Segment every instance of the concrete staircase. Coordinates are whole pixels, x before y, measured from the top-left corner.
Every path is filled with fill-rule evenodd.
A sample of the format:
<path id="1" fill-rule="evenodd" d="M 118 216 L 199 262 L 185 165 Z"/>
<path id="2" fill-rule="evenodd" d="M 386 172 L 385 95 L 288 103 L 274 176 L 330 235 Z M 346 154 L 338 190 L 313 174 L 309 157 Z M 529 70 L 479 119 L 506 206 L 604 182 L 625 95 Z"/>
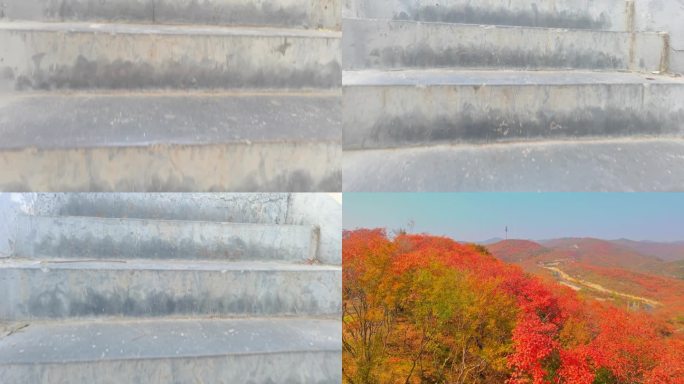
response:
<path id="1" fill-rule="evenodd" d="M 684 79 L 668 74 L 670 47 L 668 34 L 638 30 L 635 3 L 630 0 L 561 0 L 555 1 L 511 0 L 394 0 L 379 2 L 371 0 L 347 0 L 343 13 L 343 40 L 344 191 L 648 191 L 681 190 L 684 186 Z"/>
<path id="2" fill-rule="evenodd" d="M 0 378 L 6 383 L 112 383 L 185 383 L 189 382 L 234 383 L 341 383 L 341 326 L 340 207 L 330 196 L 277 194 L 155 195 L 40 195 L 29 198 L 27 214 L 17 216 L 13 255 L 0 261 L 0 288 L 4 294 L 0 306 Z"/>
<path id="3" fill-rule="evenodd" d="M 274 2 L 243 0 L 121 0 L 117 1 L 73 0 L 6 0 L 0 3 L 0 148 L 0 191 L 339 191 L 341 187 L 341 86 L 340 7 L 336 0 L 281 0 Z"/>

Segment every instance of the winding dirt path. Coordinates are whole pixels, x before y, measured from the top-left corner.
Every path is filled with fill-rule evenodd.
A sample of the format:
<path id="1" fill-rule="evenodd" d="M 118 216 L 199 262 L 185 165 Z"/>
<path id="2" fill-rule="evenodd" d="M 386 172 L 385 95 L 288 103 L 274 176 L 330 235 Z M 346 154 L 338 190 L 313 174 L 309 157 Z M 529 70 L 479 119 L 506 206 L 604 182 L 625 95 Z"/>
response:
<path id="1" fill-rule="evenodd" d="M 599 292 L 618 296 L 637 301 L 653 306 L 663 306 L 660 302 L 646 298 L 616 291 L 606 288 L 598 284 L 575 278 L 558 268 L 554 267 L 544 266 L 544 268 L 558 274 L 562 280 L 566 281 L 566 285 L 575 286 L 583 286 Z"/>

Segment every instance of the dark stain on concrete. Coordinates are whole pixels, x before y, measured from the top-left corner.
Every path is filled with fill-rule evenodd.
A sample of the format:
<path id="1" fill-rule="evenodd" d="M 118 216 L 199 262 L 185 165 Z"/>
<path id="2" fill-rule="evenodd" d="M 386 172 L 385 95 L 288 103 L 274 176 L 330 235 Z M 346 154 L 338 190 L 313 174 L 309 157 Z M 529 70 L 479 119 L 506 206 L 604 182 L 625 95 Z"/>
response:
<path id="1" fill-rule="evenodd" d="M 2 78 L 6 79 L 7 80 L 14 80 L 15 76 L 14 74 L 14 70 L 10 67 L 4 67 L 1 74 Z"/>
<path id="2" fill-rule="evenodd" d="M 285 224 L 286 195 L 282 194 L 272 197 L 268 195 L 247 194 L 209 195 L 204 194 L 192 195 L 162 194 L 152 198 L 138 199 L 134 198 L 126 199 L 110 198 L 97 195 L 81 194 L 69 194 L 66 202 L 60 206 L 57 215 L 62 216 L 88 216 L 114 218 L 158 219 L 163 220 L 182 220 Z M 201 200 L 208 199 L 214 199 L 214 204 L 208 203 L 203 208 L 195 199 Z"/>
<path id="3" fill-rule="evenodd" d="M 599 50 L 593 51 L 576 50 L 573 46 L 568 49 L 562 46 L 556 46 L 555 51 L 547 53 L 536 51 L 513 49 L 496 49 L 475 45 L 461 45 L 442 50 L 435 50 L 425 45 L 407 47 L 399 46 L 393 46 L 372 50 L 367 58 L 366 67 L 396 68 L 411 67 L 510 67 L 531 69 L 548 68 L 605 69 L 627 69 L 627 63 L 621 58 L 608 55 Z"/>
<path id="4" fill-rule="evenodd" d="M 236 236 L 225 236 L 220 239 L 209 239 L 201 237 L 196 241 L 187 238 L 183 239 L 173 238 L 154 238 L 147 240 L 142 240 L 132 232 L 116 240 L 109 235 L 103 238 L 94 236 L 90 234 L 76 237 L 69 237 L 62 235 L 58 238 L 43 236 L 35 245 L 35 255 L 82 259 L 103 259 L 116 258 L 129 259 L 133 258 L 144 259 L 186 259 L 231 261 L 254 260 L 287 260 L 297 262 L 303 261 L 309 252 L 303 249 L 300 253 L 295 249 L 289 250 L 273 246 L 252 243 L 248 243 Z"/>
<path id="5" fill-rule="evenodd" d="M 251 192 L 255 191 L 266 192 L 305 192 L 310 191 L 329 192 L 341 190 L 342 179 L 341 170 L 337 169 L 332 170 L 321 179 L 315 180 L 307 170 L 300 169 L 289 172 L 280 174 L 269 180 L 259 182 L 255 177 L 244 182 L 236 192 Z"/>
<path id="6" fill-rule="evenodd" d="M 0 18 L 7 17 L 21 19 L 65 21 L 91 21 L 95 20 L 143 22 L 150 23 L 169 23 L 225 25 L 229 24 L 287 26 L 310 28 L 327 28 L 336 27 L 333 7 L 320 6 L 303 2 L 299 5 L 286 6 L 271 2 L 253 2 L 249 4 L 234 4 L 224 1 L 198 0 L 178 2 L 170 0 L 128 0 L 124 1 L 86 0 L 23 0 L 36 10 L 27 14 L 26 7 L 7 5 L 0 1 Z"/>
<path id="7" fill-rule="evenodd" d="M 157 5 L 157 19 L 163 21 L 174 21 L 196 23 L 221 24 L 265 25 L 286 26 L 318 27 L 318 25 L 310 25 L 308 14 L 306 9 L 302 7 L 286 7 L 268 2 L 260 4 L 256 3 L 245 5 L 230 4 L 223 2 L 219 4 L 191 2 L 185 6 L 176 5 L 172 2 L 162 2 Z"/>
<path id="8" fill-rule="evenodd" d="M 415 114 L 409 114 L 399 117 L 389 118 L 374 125 L 365 137 L 347 137 L 344 148 L 383 148 L 414 145 L 455 142 L 484 143 L 531 139 L 559 139 L 597 136 L 612 137 L 621 137 L 633 135 L 652 135 L 679 134 L 684 131 L 680 123 L 684 120 L 684 111 L 666 116 L 653 111 L 646 112 L 615 108 L 588 108 L 575 110 L 569 113 L 538 112 L 533 118 L 515 115 L 492 109 L 484 117 L 481 112 L 475 116 L 467 111 L 473 108 L 464 108 L 464 113 L 455 116 L 438 116 L 434 118 Z"/>
<path id="9" fill-rule="evenodd" d="M 341 83 L 341 67 L 339 62 L 332 61 L 324 65 L 318 65 L 303 69 L 282 68 L 274 71 L 261 68 L 252 68 L 248 70 L 240 70 L 198 63 L 179 61 L 168 62 L 156 68 L 144 62 L 135 62 L 119 60 L 111 62 L 94 61 L 79 55 L 72 66 L 56 66 L 47 70 L 42 70 L 38 67 L 34 72 L 22 74 L 14 86 L 19 90 L 30 89 L 82 89 L 95 88 L 120 89 L 165 88 L 197 89 L 238 88 L 324 88 L 338 87 Z"/>
<path id="10" fill-rule="evenodd" d="M 596 29 L 606 29 L 611 26 L 607 17 L 595 19 L 586 14 L 564 12 L 554 13 L 543 13 L 534 8 L 524 11 L 512 11 L 503 8 L 495 9 L 489 9 L 477 8 L 469 6 L 463 7 L 429 6 L 406 12 L 395 13 L 394 20 L 407 20 L 458 23 L 496 25 L 524 26 L 561 28 Z"/>
<path id="11" fill-rule="evenodd" d="M 59 190 L 63 192 L 113 192 L 117 191 L 140 192 L 274 192 L 335 192 L 341 190 L 342 180 L 342 175 L 339 165 L 320 177 L 314 179 L 308 170 L 297 170 L 285 171 L 267 180 L 259 180 L 255 177 L 244 181 L 240 185 L 228 187 L 222 184 L 216 184 L 206 189 L 198 189 L 198 183 L 183 181 L 174 176 L 163 180 L 157 176 L 148 179 L 140 175 L 133 175 L 129 178 L 119 178 L 116 183 L 101 179 L 98 175 L 91 174 L 83 175 L 82 183 L 68 187 L 53 184 L 48 190 Z M 24 180 L 5 180 L 0 182 L 0 189 L 7 191 L 25 192 L 36 191 L 36 186 Z M 40 190 L 45 190 L 42 186 Z"/>
<path id="12" fill-rule="evenodd" d="M 194 315 L 198 314 L 209 315 L 293 315 L 303 313 L 314 315 L 327 315 L 338 313 L 339 309 L 333 303 L 321 302 L 315 295 L 302 291 L 297 301 L 283 300 L 278 292 L 274 291 L 269 294 L 249 294 L 242 292 L 231 296 L 217 297 L 208 292 L 197 292 L 185 295 L 173 295 L 165 292 L 155 291 L 142 295 L 140 292 L 121 289 L 111 292 L 105 293 L 89 287 L 77 295 L 73 292 L 64 293 L 58 289 L 51 291 L 45 291 L 30 298 L 26 310 L 30 316 L 41 318 L 52 318 L 108 316 L 150 317 L 176 315 Z"/>

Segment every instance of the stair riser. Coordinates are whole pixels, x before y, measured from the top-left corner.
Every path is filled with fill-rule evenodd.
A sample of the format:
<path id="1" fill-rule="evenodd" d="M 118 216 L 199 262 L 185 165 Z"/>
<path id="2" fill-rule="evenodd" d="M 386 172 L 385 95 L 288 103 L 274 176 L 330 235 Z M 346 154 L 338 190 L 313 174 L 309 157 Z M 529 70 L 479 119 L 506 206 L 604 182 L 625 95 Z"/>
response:
<path id="1" fill-rule="evenodd" d="M 16 383 L 31 383 L 48 382 L 57 384 L 76 383 L 86 383 L 90 384 L 119 382 L 124 383 L 187 383 L 191 382 L 214 383 L 306 383 L 334 384 L 341 382 L 342 362 L 341 352 L 319 352 L 297 353 L 289 353 L 189 358 L 169 358 L 149 360 L 148 359 L 81 363 L 9 365 L 0 367 L 7 382 Z"/>
<path id="2" fill-rule="evenodd" d="M 0 44 L 4 49 L 0 53 L 0 90 L 55 89 L 87 89 L 196 88 L 330 88 L 340 84 L 340 48 L 339 39 L 332 37 L 221 35 L 194 34 L 118 33 L 68 32 L 29 30 L 10 30 L 6 28 L 0 31 Z"/>
<path id="3" fill-rule="evenodd" d="M 41 150 L 33 149 L 0 151 L 0 189 L 7 191 L 143 191 L 187 192 L 200 191 L 242 191 L 265 192 L 271 191 L 314 192 L 339 191 L 341 183 L 341 149 L 338 142 L 289 143 L 273 142 L 197 146 L 183 145 L 160 145 L 136 147 Z"/>
<path id="4" fill-rule="evenodd" d="M 383 148 L 452 142 L 471 142 L 476 143 L 528 139 L 572 138 L 592 136 L 619 136 L 649 134 L 680 134 L 684 128 L 681 123 L 684 119 L 684 87 L 665 84 L 629 84 L 525 85 L 401 86 L 381 86 L 345 87 L 344 95 L 345 131 L 345 149 Z"/>
<path id="5" fill-rule="evenodd" d="M 118 259 L 183 259 L 279 261 L 302 263 L 316 258 L 316 233 L 311 226 L 272 226 L 229 224 L 198 222 L 132 220 L 120 219 L 101 219 L 82 217 L 40 217 L 26 216 L 21 218 L 15 246 L 15 255 L 35 258 Z"/>
<path id="6" fill-rule="evenodd" d="M 325 316 L 338 314 L 341 309 L 341 272 L 336 270 L 316 271 L 311 270 L 293 271 L 230 270 L 222 271 L 156 270 L 52 268 L 48 264 L 32 268 L 0 268 L 0 287 L 6 296 L 0 304 L 0 319 L 7 321 L 19 321 L 33 319 L 53 319 L 113 316 L 145 317 L 205 315 L 224 316 Z"/>
<path id="7" fill-rule="evenodd" d="M 481 0 L 477 1 L 467 0 L 391 0 L 387 1 L 365 0 L 355 0 L 346 2 L 343 16 L 357 18 L 376 18 L 478 24 L 570 28 L 625 31 L 630 30 L 633 20 L 627 0 L 559 0 L 553 1 L 531 0 Z"/>
<path id="8" fill-rule="evenodd" d="M 101 193 L 58 193 L 56 194 L 38 194 L 31 202 L 31 212 L 36 215 L 49 216 L 85 216 L 111 218 L 123 218 L 169 220 L 185 220 L 267 224 L 286 224 L 289 194 L 283 193 L 196 193 L 186 194 L 164 193 L 121 193 L 117 194 Z"/>
<path id="9" fill-rule="evenodd" d="M 131 21 L 145 23 L 176 23 L 225 25 L 232 24 L 339 29 L 340 7 L 338 0 L 280 0 L 276 2 L 255 2 L 251 0 L 204 0 L 198 4 L 197 0 L 121 0 L 113 1 L 91 0 L 66 0 L 62 1 L 30 0 L 7 0 L 4 10 L 4 18 L 12 20 L 61 21 Z"/>
<path id="10" fill-rule="evenodd" d="M 659 71 L 663 70 L 666 36 L 653 33 L 636 34 L 599 31 L 578 31 L 525 28 L 404 22 L 377 20 L 344 20 L 343 51 L 345 69 L 383 68 L 458 67 L 542 69 L 570 68 L 583 69 Z"/>

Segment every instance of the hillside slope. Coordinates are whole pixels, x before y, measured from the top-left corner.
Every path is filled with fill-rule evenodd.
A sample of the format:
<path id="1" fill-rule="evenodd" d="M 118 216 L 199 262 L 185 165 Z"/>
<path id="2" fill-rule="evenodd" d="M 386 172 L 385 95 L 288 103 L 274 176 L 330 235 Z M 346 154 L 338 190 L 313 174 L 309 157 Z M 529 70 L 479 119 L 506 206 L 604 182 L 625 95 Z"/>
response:
<path id="1" fill-rule="evenodd" d="M 684 341 L 675 335 L 673 326 L 644 311 L 628 311 L 610 303 L 584 299 L 582 294 L 557 283 L 546 281 L 522 271 L 520 267 L 498 260 L 482 246 L 458 243 L 447 238 L 424 235 L 400 235 L 390 240 L 384 230 L 362 230 L 346 232 L 343 237 L 343 345 L 343 375 L 347 383 L 410 383 L 433 382 L 474 383 L 570 383 L 579 384 L 636 382 L 647 384 L 675 384 L 684 381 Z M 540 248 L 529 242 L 511 242 L 499 246 L 507 250 L 536 252 Z"/>

